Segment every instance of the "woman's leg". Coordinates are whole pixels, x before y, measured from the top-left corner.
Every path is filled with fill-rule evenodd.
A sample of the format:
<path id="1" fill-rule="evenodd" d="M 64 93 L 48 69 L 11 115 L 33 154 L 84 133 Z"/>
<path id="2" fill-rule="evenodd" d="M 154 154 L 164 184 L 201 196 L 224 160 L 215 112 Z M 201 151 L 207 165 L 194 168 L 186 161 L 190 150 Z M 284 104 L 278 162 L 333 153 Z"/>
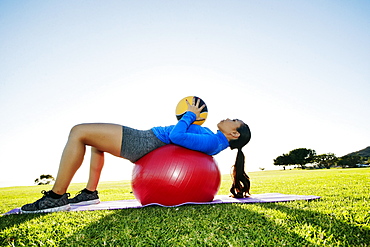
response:
<path id="1" fill-rule="evenodd" d="M 122 137 L 122 126 L 113 124 L 81 124 L 73 127 L 71 131 L 66 145 L 61 158 L 58 174 L 55 182 L 52 191 L 60 195 L 65 193 L 75 173 L 81 165 L 85 156 L 86 145 L 93 147 L 92 152 L 92 157 L 90 169 L 90 177 L 88 185 L 93 187 L 97 185 L 104 162 L 103 152 L 107 152 L 116 156 L 120 156 Z"/>
<path id="2" fill-rule="evenodd" d="M 104 165 L 104 152 L 100 151 L 94 147 L 92 147 L 91 150 L 90 170 L 89 175 L 89 179 L 86 188 L 87 189 L 91 191 L 95 191 L 97 188 L 99 181 L 102 169 Z"/>

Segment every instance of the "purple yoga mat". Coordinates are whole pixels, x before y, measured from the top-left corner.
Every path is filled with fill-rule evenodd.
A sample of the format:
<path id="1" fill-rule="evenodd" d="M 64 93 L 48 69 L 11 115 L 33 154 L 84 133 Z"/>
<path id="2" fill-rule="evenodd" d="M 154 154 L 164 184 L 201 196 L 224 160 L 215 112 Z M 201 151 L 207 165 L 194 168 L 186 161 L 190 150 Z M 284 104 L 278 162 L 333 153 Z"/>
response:
<path id="1" fill-rule="evenodd" d="M 232 198 L 226 195 L 216 195 L 213 201 L 209 202 L 188 202 L 173 206 L 162 206 L 164 205 L 154 203 L 143 206 L 136 199 L 130 200 L 104 201 L 98 204 L 90 205 L 71 205 L 70 211 L 83 211 L 106 210 L 112 210 L 134 208 L 141 208 L 154 205 L 166 207 L 176 207 L 189 204 L 211 204 L 234 203 L 268 203 L 283 202 L 299 200 L 305 200 L 307 201 L 321 198 L 320 196 L 306 195 L 291 195 L 276 193 L 267 193 L 263 194 L 255 194 L 247 198 Z M 16 208 L 4 214 L 4 215 L 13 214 L 21 214 L 20 208 Z"/>

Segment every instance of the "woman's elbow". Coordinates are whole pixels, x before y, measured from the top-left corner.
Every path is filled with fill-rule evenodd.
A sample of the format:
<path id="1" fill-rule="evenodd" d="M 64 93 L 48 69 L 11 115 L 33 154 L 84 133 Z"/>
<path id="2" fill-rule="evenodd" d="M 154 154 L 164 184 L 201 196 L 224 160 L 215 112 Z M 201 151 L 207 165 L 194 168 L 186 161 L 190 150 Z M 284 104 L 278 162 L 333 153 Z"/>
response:
<path id="1" fill-rule="evenodd" d="M 177 144 L 181 143 L 181 139 L 182 141 L 181 135 L 176 134 L 172 133 L 170 133 L 169 138 L 172 143 Z"/>

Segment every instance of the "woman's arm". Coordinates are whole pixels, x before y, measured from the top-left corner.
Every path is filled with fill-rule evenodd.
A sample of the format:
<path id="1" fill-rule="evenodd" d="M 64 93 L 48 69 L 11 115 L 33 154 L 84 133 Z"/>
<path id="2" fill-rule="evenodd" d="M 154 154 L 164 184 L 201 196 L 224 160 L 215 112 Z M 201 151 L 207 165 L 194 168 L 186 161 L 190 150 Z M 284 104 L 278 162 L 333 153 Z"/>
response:
<path id="1" fill-rule="evenodd" d="M 196 120 L 196 113 L 189 111 L 184 114 L 184 115 L 174 127 L 170 133 L 169 137 L 172 143 L 190 149 L 206 153 L 211 155 L 217 148 L 219 144 L 216 135 L 209 130 L 200 126 L 192 126 L 191 128 L 192 123 Z M 190 127 L 192 131 L 188 131 Z"/>

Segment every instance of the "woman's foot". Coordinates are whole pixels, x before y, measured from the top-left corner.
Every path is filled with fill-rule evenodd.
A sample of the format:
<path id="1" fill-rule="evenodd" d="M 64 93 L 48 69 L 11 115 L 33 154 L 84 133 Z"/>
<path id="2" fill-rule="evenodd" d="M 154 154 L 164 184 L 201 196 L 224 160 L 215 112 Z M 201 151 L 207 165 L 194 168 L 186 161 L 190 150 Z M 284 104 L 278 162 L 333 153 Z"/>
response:
<path id="1" fill-rule="evenodd" d="M 86 189 L 80 191 L 74 198 L 68 199 L 69 204 L 72 205 L 88 205 L 101 203 L 100 202 L 98 195 L 98 191 L 90 191 Z"/>
<path id="2" fill-rule="evenodd" d="M 47 191 L 43 190 L 41 193 L 45 195 L 40 199 L 33 203 L 27 204 L 21 207 L 21 212 L 24 213 L 44 213 L 62 211 L 67 211 L 71 208 L 68 201 L 69 193 L 66 193 L 60 196 L 60 198 L 54 198 L 50 195 L 52 194 L 56 194 L 51 191 Z"/>

